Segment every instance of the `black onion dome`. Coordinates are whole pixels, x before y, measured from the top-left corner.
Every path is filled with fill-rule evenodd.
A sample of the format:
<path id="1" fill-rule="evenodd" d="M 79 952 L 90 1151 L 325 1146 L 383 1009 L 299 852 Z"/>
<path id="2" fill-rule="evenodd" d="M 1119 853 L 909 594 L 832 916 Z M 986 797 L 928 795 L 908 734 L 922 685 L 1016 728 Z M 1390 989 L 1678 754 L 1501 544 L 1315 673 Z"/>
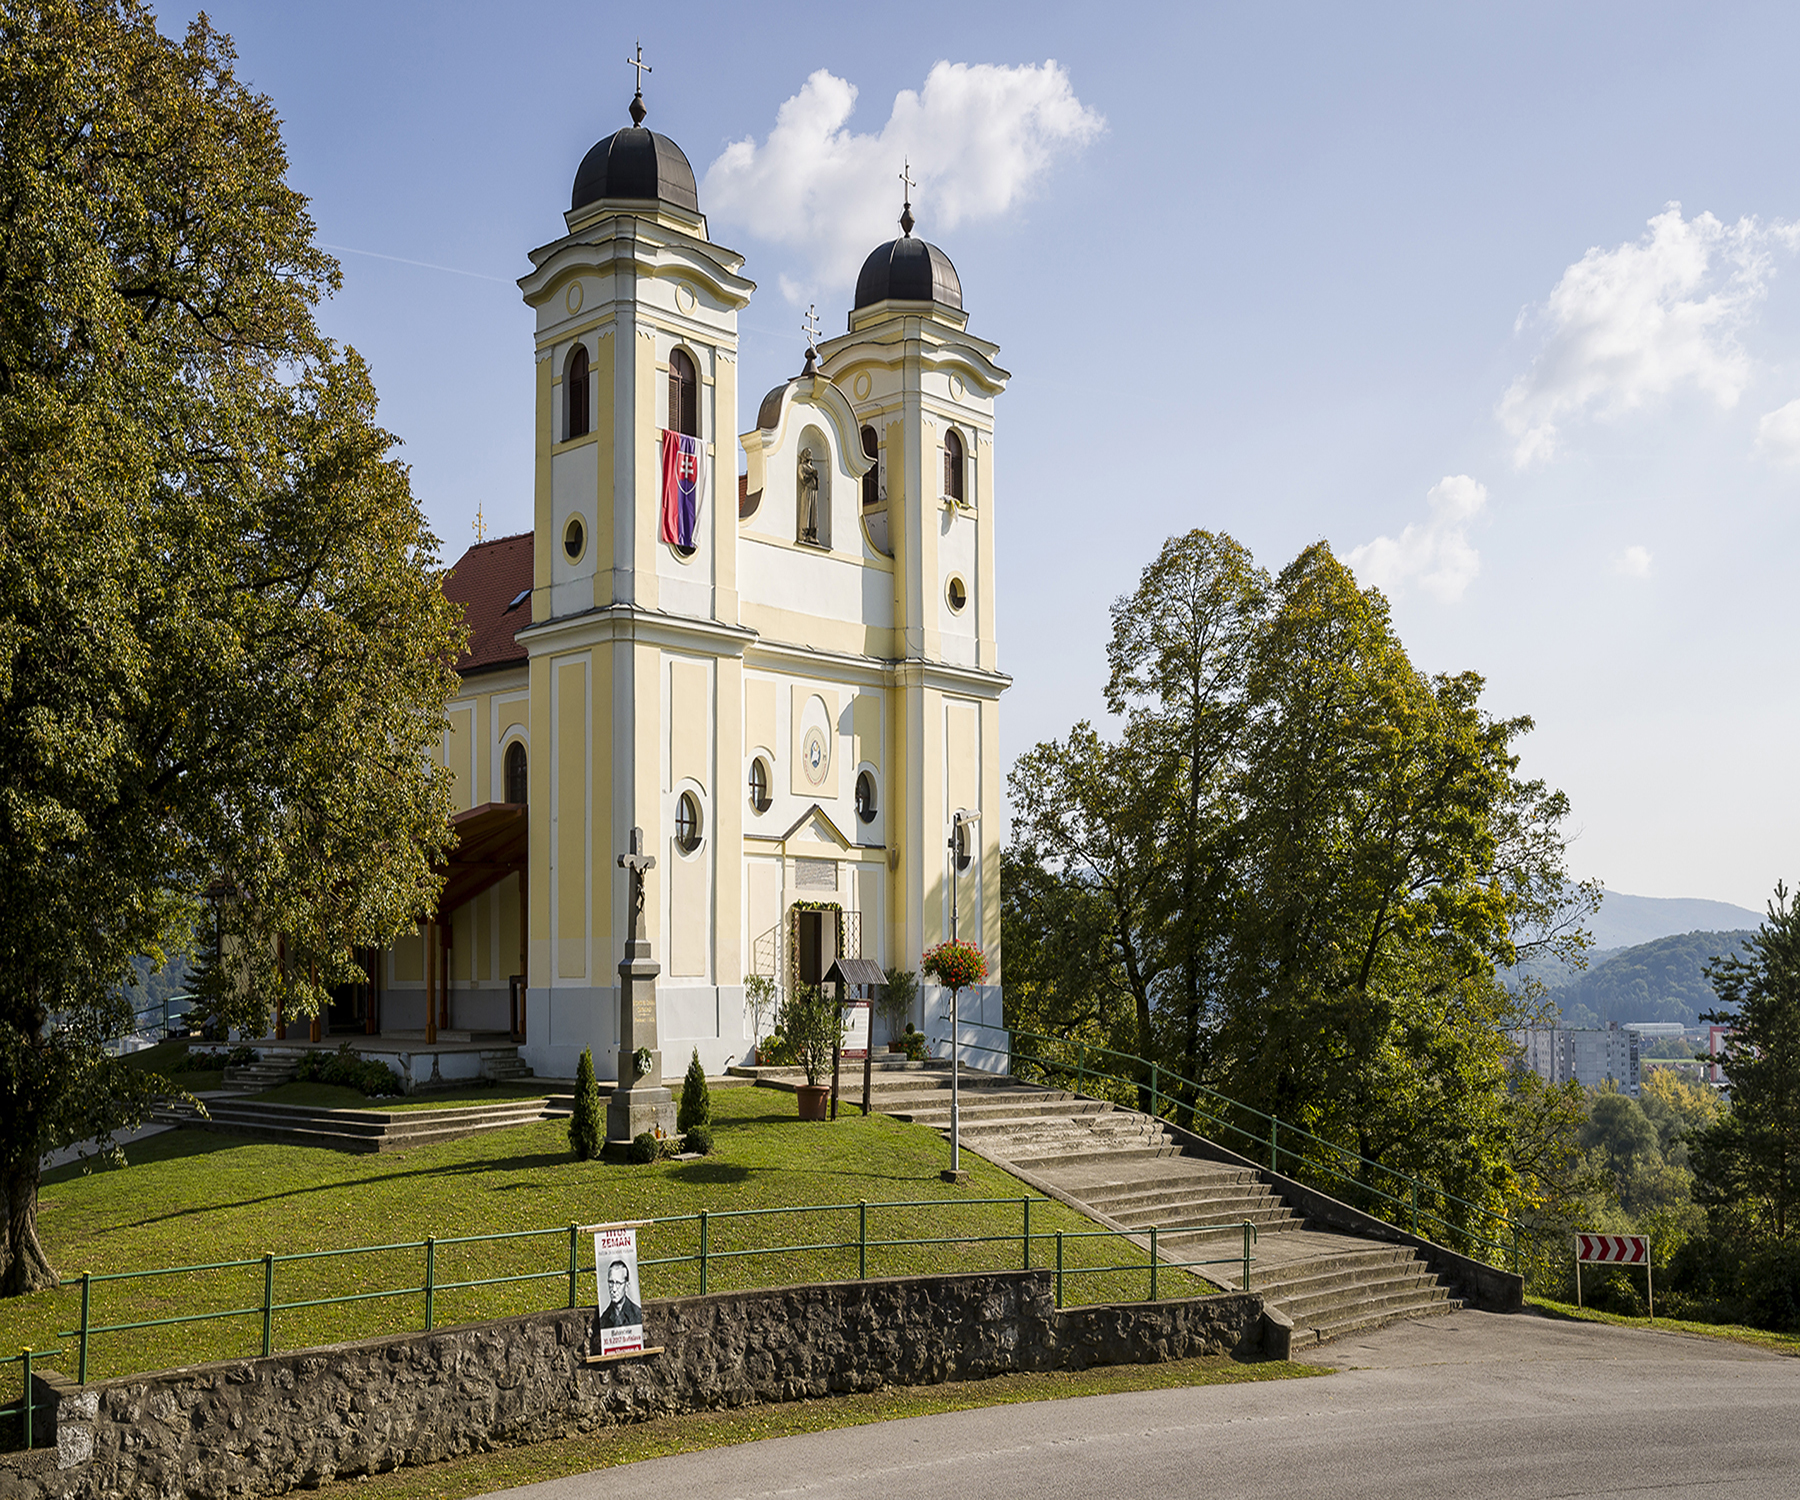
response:
<path id="1" fill-rule="evenodd" d="M 698 215 L 697 182 L 685 154 L 672 140 L 640 126 L 626 127 L 595 144 L 583 159 L 574 181 L 571 212 L 601 199 L 657 200 Z"/>
<path id="2" fill-rule="evenodd" d="M 886 300 L 933 301 L 962 309 L 960 278 L 948 257 L 934 245 L 909 235 L 883 244 L 869 254 L 859 273 L 853 308 L 860 309 Z"/>

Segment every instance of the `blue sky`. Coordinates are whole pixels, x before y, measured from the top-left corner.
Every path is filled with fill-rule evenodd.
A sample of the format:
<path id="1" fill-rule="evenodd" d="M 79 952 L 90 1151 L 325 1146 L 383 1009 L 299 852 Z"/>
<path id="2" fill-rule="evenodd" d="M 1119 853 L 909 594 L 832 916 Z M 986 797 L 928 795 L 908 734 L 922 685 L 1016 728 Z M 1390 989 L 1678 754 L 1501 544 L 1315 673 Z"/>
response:
<path id="1" fill-rule="evenodd" d="M 452 558 L 467 545 L 478 504 L 493 534 L 530 525 L 531 322 L 514 285 L 528 249 L 558 236 L 575 168 L 591 142 L 626 122 L 632 44 L 643 36 L 650 125 L 681 143 L 699 175 L 714 238 L 743 252 L 759 290 L 744 318 L 740 428 L 761 391 L 799 367 L 805 304 L 841 330 L 858 251 L 892 235 L 900 151 L 913 154 L 919 229 L 955 259 L 972 322 L 1016 375 L 999 411 L 1000 649 L 1016 683 L 1003 708 L 1005 759 L 1099 711 L 1107 608 L 1173 531 L 1229 530 L 1273 570 L 1321 536 L 1391 594 L 1399 630 L 1420 667 L 1482 672 L 1492 712 L 1535 716 L 1524 767 L 1571 794 L 1574 872 L 1636 894 L 1710 896 L 1760 908 L 1778 877 L 1800 878 L 1800 793 L 1791 769 L 1800 720 L 1792 653 L 1800 449 L 1800 93 L 1792 87 L 1800 11 L 1778 6 L 706 6 L 220 3 L 208 14 L 238 41 L 241 74 L 278 103 L 296 185 L 312 197 L 321 241 L 341 249 L 345 286 L 322 320 L 367 356 L 423 503 Z"/>

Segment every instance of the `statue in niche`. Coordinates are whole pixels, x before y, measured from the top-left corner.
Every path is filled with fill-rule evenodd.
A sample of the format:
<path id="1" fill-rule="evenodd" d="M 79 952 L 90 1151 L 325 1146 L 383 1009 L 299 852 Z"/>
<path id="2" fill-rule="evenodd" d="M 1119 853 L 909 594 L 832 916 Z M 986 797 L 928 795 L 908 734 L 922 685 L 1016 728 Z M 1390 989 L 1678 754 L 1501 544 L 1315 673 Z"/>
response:
<path id="1" fill-rule="evenodd" d="M 818 512 L 820 479 L 811 451 L 808 447 L 801 450 L 797 465 L 797 481 L 800 522 L 800 540 L 817 545 L 819 541 L 818 528 Z"/>

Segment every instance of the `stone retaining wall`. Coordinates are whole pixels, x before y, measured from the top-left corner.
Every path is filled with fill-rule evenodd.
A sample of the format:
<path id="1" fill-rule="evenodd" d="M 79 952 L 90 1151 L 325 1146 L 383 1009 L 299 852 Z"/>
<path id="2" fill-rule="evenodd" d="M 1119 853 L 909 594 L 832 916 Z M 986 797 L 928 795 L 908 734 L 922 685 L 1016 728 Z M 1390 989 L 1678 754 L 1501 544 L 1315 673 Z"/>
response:
<path id="1" fill-rule="evenodd" d="M 0 1457 L 0 1500 L 81 1500 L 272 1495 L 328 1480 L 670 1414 L 1024 1372 L 1265 1351 L 1262 1299 L 1246 1294 L 1056 1310 L 1050 1271 L 1034 1271 L 825 1284 L 650 1302 L 646 1332 L 664 1353 L 597 1365 L 585 1363 L 597 1341 L 595 1308 L 549 1313 L 78 1386 L 52 1373 L 39 1387 L 56 1406 L 56 1451 Z"/>

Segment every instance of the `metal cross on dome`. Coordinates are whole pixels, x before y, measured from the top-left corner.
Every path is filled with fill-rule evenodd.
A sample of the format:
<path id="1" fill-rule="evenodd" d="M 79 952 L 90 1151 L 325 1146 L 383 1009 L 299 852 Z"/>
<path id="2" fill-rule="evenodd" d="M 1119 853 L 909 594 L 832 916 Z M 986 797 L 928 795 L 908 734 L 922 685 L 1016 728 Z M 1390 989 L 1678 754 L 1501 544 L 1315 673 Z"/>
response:
<path id="1" fill-rule="evenodd" d="M 903 158 L 903 171 L 899 175 L 902 182 L 904 195 L 903 212 L 900 222 L 904 233 L 909 236 L 915 221 L 910 210 L 910 190 L 916 183 L 910 176 L 910 165 L 909 158 Z"/>
<path id="2" fill-rule="evenodd" d="M 634 124 L 640 126 L 647 112 L 642 102 L 642 80 L 645 73 L 653 72 L 653 68 L 642 60 L 641 37 L 636 44 L 635 57 L 626 59 L 628 64 L 636 69 L 636 81 L 634 97 L 629 111 Z"/>

